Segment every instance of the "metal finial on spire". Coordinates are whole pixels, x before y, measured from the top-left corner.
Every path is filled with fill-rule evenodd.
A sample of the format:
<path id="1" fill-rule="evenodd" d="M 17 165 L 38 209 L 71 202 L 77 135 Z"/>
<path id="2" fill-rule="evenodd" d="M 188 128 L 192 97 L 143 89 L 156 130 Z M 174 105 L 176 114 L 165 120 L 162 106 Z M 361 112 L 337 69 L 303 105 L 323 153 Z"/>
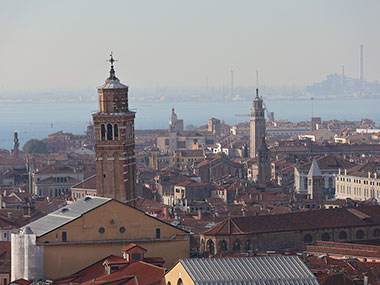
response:
<path id="1" fill-rule="evenodd" d="M 107 61 L 111 63 L 110 77 L 107 79 L 117 79 L 115 75 L 114 64 L 114 62 L 118 61 L 114 59 L 113 56 L 113 52 L 111 52 L 110 55 L 110 59 L 108 60 Z"/>
<path id="2" fill-rule="evenodd" d="M 256 97 L 259 97 L 259 93 L 258 90 L 259 90 L 258 87 L 259 89 L 258 84 L 259 84 L 258 81 L 258 70 L 256 70 Z"/>
<path id="3" fill-rule="evenodd" d="M 259 87 L 259 86 L 258 83 L 259 85 L 258 81 L 259 79 L 258 70 L 256 70 L 256 89 L 260 88 Z"/>

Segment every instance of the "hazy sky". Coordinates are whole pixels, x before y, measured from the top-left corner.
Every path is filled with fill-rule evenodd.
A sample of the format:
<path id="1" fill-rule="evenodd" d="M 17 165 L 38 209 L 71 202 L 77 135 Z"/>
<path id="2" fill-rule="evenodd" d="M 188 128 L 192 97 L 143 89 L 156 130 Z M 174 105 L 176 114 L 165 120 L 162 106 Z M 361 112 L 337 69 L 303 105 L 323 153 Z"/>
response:
<path id="1" fill-rule="evenodd" d="M 116 73 L 122 82 L 133 88 L 196 86 L 212 85 L 219 86 L 230 84 L 230 70 L 234 69 L 235 85 L 255 85 L 255 69 L 260 71 L 260 83 L 269 85 L 296 84 L 307 84 L 324 79 L 327 74 L 339 72 L 343 63 L 347 76 L 358 77 L 359 69 L 359 45 L 364 43 L 365 57 L 365 78 L 369 80 L 380 80 L 380 0 L 274 0 L 248 1 L 196 0 L 186 1 L 174 0 L 98 1 L 92 0 L 84 1 L 76 0 L 70 1 L 0 0 L 0 91 L 17 90 L 86 89 L 101 85 L 108 74 L 109 67 L 106 60 L 110 51 L 114 52 L 116 60 Z"/>

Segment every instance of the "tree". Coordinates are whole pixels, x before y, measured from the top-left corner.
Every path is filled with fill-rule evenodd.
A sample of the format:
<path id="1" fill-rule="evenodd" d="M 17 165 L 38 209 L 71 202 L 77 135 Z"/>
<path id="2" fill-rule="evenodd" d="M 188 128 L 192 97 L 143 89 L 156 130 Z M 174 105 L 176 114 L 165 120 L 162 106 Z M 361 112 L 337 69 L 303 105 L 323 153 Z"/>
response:
<path id="1" fill-rule="evenodd" d="M 30 139 L 24 144 L 23 148 L 23 152 L 30 154 L 31 153 L 47 153 L 47 144 L 37 139 Z"/>

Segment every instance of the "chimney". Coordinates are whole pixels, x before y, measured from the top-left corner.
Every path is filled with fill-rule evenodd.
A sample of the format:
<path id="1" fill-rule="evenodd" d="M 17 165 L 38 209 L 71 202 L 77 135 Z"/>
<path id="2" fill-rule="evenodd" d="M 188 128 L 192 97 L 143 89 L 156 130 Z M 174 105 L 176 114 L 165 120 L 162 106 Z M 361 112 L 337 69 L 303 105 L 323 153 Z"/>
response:
<path id="1" fill-rule="evenodd" d="M 200 208 L 198 211 L 198 219 L 201 220 L 203 216 L 202 217 L 202 212 Z"/>
<path id="2" fill-rule="evenodd" d="M 371 178 L 371 172 L 368 172 L 368 178 Z"/>
<path id="3" fill-rule="evenodd" d="M 364 81 L 364 67 L 363 50 L 363 44 L 361 44 L 360 47 L 360 81 L 363 85 Z"/>
<path id="4" fill-rule="evenodd" d="M 347 169 L 344 169 L 344 175 L 347 175 Z"/>
<path id="5" fill-rule="evenodd" d="M 338 169 L 338 173 L 340 176 L 341 172 L 341 168 Z"/>
<path id="6" fill-rule="evenodd" d="M 12 212 L 7 212 L 7 215 L 8 219 L 12 219 Z"/>
<path id="7" fill-rule="evenodd" d="M 363 285 L 368 285 L 369 284 L 368 280 L 368 276 L 366 275 L 364 276 Z"/>
<path id="8" fill-rule="evenodd" d="M 377 172 L 374 172 L 374 178 L 377 179 Z"/>

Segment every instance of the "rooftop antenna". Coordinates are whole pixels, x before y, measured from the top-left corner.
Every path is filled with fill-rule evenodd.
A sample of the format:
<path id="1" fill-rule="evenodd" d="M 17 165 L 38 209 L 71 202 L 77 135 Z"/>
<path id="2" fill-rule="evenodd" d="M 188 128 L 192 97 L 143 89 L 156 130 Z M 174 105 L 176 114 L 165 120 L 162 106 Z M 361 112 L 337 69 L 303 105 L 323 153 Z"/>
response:
<path id="1" fill-rule="evenodd" d="M 258 77 L 259 79 L 258 70 L 256 70 L 256 89 L 260 88 L 259 87 L 259 82 L 258 79 L 259 81 Z"/>

